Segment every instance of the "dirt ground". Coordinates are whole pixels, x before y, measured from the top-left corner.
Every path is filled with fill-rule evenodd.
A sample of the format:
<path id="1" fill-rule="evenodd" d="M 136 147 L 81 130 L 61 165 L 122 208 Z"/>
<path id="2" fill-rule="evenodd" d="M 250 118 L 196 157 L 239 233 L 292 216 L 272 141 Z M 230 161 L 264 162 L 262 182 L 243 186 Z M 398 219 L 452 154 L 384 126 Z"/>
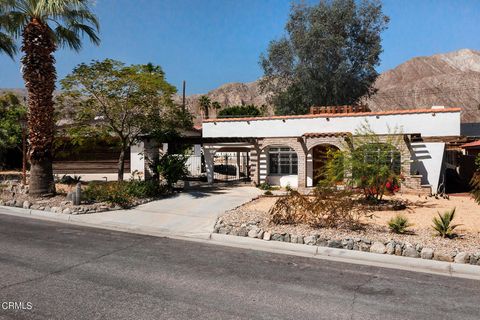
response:
<path id="1" fill-rule="evenodd" d="M 262 197 L 247 203 L 236 209 L 226 213 L 220 218 L 228 224 L 238 227 L 245 223 L 255 221 L 262 228 L 271 232 L 286 232 L 291 234 L 308 235 L 316 234 L 320 236 L 335 239 L 350 237 L 364 237 L 373 241 L 386 241 L 391 239 L 430 247 L 444 252 L 459 251 L 476 252 L 480 250 L 480 207 L 468 194 L 451 196 L 447 199 L 436 199 L 432 197 L 419 197 L 415 195 L 397 195 L 389 198 L 405 200 L 409 203 L 407 209 L 398 211 L 375 211 L 373 217 L 362 219 L 365 224 L 365 229 L 355 231 L 330 228 L 315 229 L 306 225 L 275 225 L 271 223 L 268 212 L 278 198 L 274 197 Z M 452 239 L 443 239 L 435 235 L 431 227 L 433 216 L 456 207 L 455 224 L 462 224 L 456 230 L 459 237 Z M 404 214 L 413 225 L 410 229 L 411 234 L 395 234 L 390 232 L 387 227 L 387 220 L 399 213 Z"/>

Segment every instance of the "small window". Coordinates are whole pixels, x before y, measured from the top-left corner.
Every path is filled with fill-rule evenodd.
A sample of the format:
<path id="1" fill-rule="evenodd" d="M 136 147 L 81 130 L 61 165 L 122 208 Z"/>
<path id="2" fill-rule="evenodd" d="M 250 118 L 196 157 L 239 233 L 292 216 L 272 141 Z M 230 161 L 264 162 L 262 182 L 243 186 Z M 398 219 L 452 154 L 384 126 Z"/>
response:
<path id="1" fill-rule="evenodd" d="M 269 175 L 292 175 L 297 174 L 298 170 L 298 160 L 296 152 L 292 148 L 286 147 L 273 147 L 269 149 L 268 153 L 269 157 Z"/>

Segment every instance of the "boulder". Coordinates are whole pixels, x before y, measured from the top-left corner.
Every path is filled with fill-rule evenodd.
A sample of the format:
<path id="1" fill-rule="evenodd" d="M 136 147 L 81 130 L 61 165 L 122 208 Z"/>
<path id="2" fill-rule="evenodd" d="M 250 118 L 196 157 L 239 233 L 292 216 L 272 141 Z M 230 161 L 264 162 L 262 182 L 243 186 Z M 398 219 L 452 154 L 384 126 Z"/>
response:
<path id="1" fill-rule="evenodd" d="M 32 204 L 28 201 L 24 201 L 22 205 L 23 208 L 26 209 L 30 209 L 31 205 Z"/>
<path id="2" fill-rule="evenodd" d="M 271 240 L 276 241 L 284 241 L 284 237 L 280 234 L 278 233 L 274 233 L 271 238 Z"/>
<path id="3" fill-rule="evenodd" d="M 353 250 L 354 245 L 354 241 L 351 239 L 345 239 L 343 240 L 342 241 L 342 247 L 345 249 L 349 250 Z"/>
<path id="4" fill-rule="evenodd" d="M 71 214 L 72 212 L 73 211 L 69 208 L 64 208 L 66 209 L 63 209 L 62 213 L 65 214 Z"/>
<path id="5" fill-rule="evenodd" d="M 315 245 L 316 243 L 317 237 L 313 235 L 312 236 L 308 236 L 304 237 L 304 243 L 308 245 Z"/>
<path id="6" fill-rule="evenodd" d="M 244 227 L 240 227 L 238 230 L 238 236 L 245 237 L 248 235 L 247 229 Z"/>
<path id="7" fill-rule="evenodd" d="M 292 235 L 290 241 L 291 239 L 291 243 L 295 243 L 302 244 L 304 243 L 304 239 L 303 236 L 299 235 Z"/>
<path id="8" fill-rule="evenodd" d="M 395 249 L 396 243 L 394 241 L 390 241 L 386 246 L 386 253 L 390 255 L 396 254 L 395 253 Z"/>
<path id="9" fill-rule="evenodd" d="M 416 249 L 416 248 L 410 245 L 406 245 L 403 251 L 402 255 L 406 257 L 416 258 L 420 257 L 420 255 Z"/>
<path id="10" fill-rule="evenodd" d="M 468 253 L 464 252 L 460 252 L 455 256 L 454 261 L 456 263 L 464 264 L 469 263 L 470 259 L 470 255 Z"/>
<path id="11" fill-rule="evenodd" d="M 454 260 L 451 254 L 450 254 L 435 252 L 434 255 L 433 259 L 439 261 L 449 262 L 453 262 Z"/>
<path id="12" fill-rule="evenodd" d="M 332 239 L 327 242 L 327 246 L 333 248 L 343 248 L 341 241 Z"/>
<path id="13" fill-rule="evenodd" d="M 426 259 L 431 260 L 433 258 L 434 254 L 434 250 L 430 248 L 423 248 L 421 251 L 420 256 L 422 259 Z"/>
<path id="14" fill-rule="evenodd" d="M 402 245 L 397 243 L 395 246 L 395 255 L 400 256 L 402 256 L 403 250 Z"/>
<path id="15" fill-rule="evenodd" d="M 263 239 L 267 241 L 270 241 L 271 239 L 272 234 L 269 232 L 265 232 L 263 236 Z"/>
<path id="16" fill-rule="evenodd" d="M 379 254 L 383 254 L 386 253 L 386 247 L 383 243 L 379 242 L 375 242 L 371 245 L 370 250 L 370 252 Z"/>
<path id="17" fill-rule="evenodd" d="M 317 246 L 321 246 L 326 247 L 328 243 L 328 239 L 324 238 L 319 238 L 321 237 L 317 238 L 316 243 Z"/>

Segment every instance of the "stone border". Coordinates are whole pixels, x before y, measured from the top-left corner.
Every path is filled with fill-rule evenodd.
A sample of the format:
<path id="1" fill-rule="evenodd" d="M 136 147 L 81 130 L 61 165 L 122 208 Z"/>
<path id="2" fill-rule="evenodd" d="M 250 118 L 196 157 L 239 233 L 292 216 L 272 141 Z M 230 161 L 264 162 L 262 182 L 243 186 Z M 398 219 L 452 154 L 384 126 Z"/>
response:
<path id="1" fill-rule="evenodd" d="M 364 238 L 350 238 L 338 239 L 324 238 L 317 235 L 311 235 L 307 236 L 284 233 L 275 233 L 259 228 L 256 222 L 245 223 L 240 227 L 234 227 L 230 225 L 225 225 L 220 217 L 215 225 L 214 233 L 241 237 L 245 237 L 267 241 L 274 241 L 301 244 L 311 246 L 324 247 L 382 254 L 399 256 L 413 258 L 417 258 L 462 264 L 468 264 L 480 266 L 480 251 L 475 253 L 459 252 L 454 251 L 449 254 L 437 252 L 431 248 L 424 247 L 420 244 L 413 244 L 391 240 L 384 242 L 374 241 Z"/>

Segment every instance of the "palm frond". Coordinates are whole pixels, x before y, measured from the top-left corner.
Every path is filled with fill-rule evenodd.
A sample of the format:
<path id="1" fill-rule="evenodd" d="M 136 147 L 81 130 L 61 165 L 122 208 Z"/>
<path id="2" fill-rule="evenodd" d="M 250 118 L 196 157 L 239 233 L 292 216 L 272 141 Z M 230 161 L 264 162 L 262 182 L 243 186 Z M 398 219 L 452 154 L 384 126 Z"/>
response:
<path id="1" fill-rule="evenodd" d="M 14 39 L 10 36 L 4 33 L 0 32 L 0 52 L 2 52 L 6 53 L 12 60 L 17 52 L 17 47 Z"/>

